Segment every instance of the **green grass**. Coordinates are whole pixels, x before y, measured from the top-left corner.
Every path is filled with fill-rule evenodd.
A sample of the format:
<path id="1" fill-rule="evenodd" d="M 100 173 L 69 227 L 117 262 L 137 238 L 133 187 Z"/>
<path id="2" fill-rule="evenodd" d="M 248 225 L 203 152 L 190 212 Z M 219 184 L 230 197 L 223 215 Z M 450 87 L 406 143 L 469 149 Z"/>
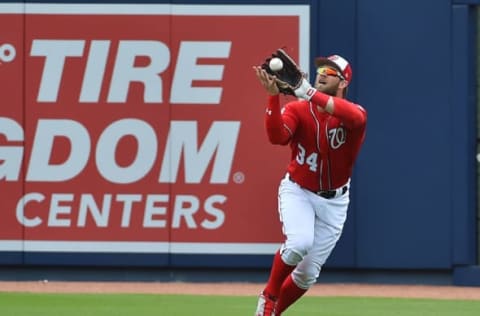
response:
<path id="1" fill-rule="evenodd" d="M 253 316 L 256 304 L 257 297 L 203 296 L 181 295 L 99 294 L 42 294 L 20 293 L 0 293 L 0 315 L 5 316 L 138 316 L 148 315 L 169 316 Z M 307 316 L 311 315 L 346 316 L 385 316 L 390 315 L 413 316 L 461 316 L 480 315 L 480 301 L 415 299 L 340 297 L 305 297 L 283 315 L 287 316 Z"/>

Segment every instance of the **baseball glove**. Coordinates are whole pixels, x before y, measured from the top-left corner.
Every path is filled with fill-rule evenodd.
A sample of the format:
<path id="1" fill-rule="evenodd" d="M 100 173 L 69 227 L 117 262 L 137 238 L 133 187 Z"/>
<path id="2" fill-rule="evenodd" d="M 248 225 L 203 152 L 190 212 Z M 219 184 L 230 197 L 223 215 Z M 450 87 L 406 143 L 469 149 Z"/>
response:
<path id="1" fill-rule="evenodd" d="M 302 72 L 293 59 L 282 49 L 277 49 L 275 53 L 272 53 L 271 57 L 267 58 L 261 66 L 265 71 L 271 75 L 275 75 L 277 79 L 277 85 L 281 93 L 288 95 L 295 95 L 295 90 L 299 88 L 302 84 L 302 80 L 307 76 Z M 277 71 L 270 70 L 269 64 L 270 60 L 275 57 L 281 59 L 283 63 L 283 68 Z"/>

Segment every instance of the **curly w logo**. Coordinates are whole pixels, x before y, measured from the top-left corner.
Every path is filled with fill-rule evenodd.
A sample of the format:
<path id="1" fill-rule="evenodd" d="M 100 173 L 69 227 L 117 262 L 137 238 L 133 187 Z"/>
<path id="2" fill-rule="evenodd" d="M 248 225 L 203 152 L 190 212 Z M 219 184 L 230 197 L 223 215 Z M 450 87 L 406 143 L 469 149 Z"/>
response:
<path id="1" fill-rule="evenodd" d="M 330 147 L 333 149 L 337 149 L 343 144 L 346 142 L 346 130 L 342 127 L 332 129 L 328 130 L 328 136 L 330 143 Z"/>

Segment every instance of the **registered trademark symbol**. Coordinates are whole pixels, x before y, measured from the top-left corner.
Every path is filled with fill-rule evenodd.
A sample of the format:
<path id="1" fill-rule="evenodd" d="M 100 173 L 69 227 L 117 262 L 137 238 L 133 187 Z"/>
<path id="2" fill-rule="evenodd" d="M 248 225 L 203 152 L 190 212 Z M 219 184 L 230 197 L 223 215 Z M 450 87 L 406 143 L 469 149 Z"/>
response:
<path id="1" fill-rule="evenodd" d="M 245 176 L 243 172 L 238 172 L 234 173 L 233 177 L 233 181 L 238 184 L 240 184 L 244 182 L 245 180 Z"/>
<path id="2" fill-rule="evenodd" d="M 15 59 L 16 55 L 16 51 L 14 46 L 8 43 L 6 43 L 1 45 L 0 46 L 0 61 L 3 62 L 7 63 L 12 61 Z"/>

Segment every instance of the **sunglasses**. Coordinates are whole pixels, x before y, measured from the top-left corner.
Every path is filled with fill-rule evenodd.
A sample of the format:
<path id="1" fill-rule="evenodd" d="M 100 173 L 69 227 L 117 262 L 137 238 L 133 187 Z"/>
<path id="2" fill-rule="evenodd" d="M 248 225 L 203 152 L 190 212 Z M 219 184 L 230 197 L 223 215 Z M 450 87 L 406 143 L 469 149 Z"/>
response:
<path id="1" fill-rule="evenodd" d="M 334 76 L 338 77 L 343 80 L 345 80 L 344 77 L 341 73 L 334 69 L 329 67 L 321 67 L 317 68 L 317 74 L 330 76 Z"/>

